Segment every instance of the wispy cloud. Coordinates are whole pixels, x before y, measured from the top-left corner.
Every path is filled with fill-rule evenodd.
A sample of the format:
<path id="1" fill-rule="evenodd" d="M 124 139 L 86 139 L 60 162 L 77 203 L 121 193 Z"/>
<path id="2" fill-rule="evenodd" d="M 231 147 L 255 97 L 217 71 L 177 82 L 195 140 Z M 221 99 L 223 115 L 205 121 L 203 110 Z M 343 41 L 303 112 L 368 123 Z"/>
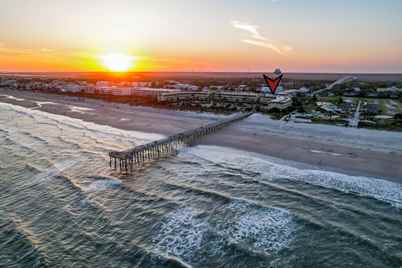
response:
<path id="1" fill-rule="evenodd" d="M 241 40 L 245 43 L 250 44 L 256 46 L 267 48 L 268 48 L 281 55 L 285 55 L 283 51 L 281 49 L 270 43 L 265 42 L 261 41 L 246 39 L 245 40 Z"/>
<path id="2" fill-rule="evenodd" d="M 259 26 L 246 23 L 244 23 L 237 21 L 232 21 L 231 23 L 234 28 L 242 30 L 247 32 L 251 34 L 251 38 L 240 40 L 243 42 L 252 45 L 260 47 L 262 47 L 270 49 L 278 54 L 282 55 L 286 55 L 286 54 L 294 49 L 290 45 L 285 45 L 281 47 L 275 44 L 266 37 L 262 35 L 259 31 Z M 278 0 L 273 0 L 276 1 Z"/>
<path id="3" fill-rule="evenodd" d="M 245 23 L 242 23 L 238 21 L 232 21 L 232 26 L 235 28 L 246 31 L 252 34 L 252 38 L 260 40 L 266 40 L 266 38 L 261 35 L 258 30 L 259 27 L 258 26 Z"/>
<path id="4" fill-rule="evenodd" d="M 288 45 L 286 45 L 282 47 L 282 50 L 286 52 L 288 52 L 293 51 L 293 47 Z"/>

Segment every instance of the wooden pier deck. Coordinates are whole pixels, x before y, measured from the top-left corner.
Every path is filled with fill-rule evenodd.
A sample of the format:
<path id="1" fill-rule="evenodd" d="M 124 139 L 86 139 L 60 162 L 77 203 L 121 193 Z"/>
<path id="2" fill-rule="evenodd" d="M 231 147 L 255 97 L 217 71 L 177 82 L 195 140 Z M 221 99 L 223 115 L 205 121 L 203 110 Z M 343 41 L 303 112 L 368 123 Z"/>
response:
<path id="1" fill-rule="evenodd" d="M 220 129 L 230 124 L 250 116 L 253 113 L 242 113 L 220 121 L 215 122 L 193 129 L 182 132 L 157 141 L 151 142 L 147 144 L 141 145 L 131 149 L 123 151 L 115 151 L 109 152 L 110 161 L 109 164 L 111 168 L 118 169 L 122 172 L 128 173 L 133 171 L 135 167 L 138 167 L 147 162 L 155 160 L 175 154 L 180 147 L 187 146 L 191 146 L 197 140 L 209 134 L 214 133 Z"/>

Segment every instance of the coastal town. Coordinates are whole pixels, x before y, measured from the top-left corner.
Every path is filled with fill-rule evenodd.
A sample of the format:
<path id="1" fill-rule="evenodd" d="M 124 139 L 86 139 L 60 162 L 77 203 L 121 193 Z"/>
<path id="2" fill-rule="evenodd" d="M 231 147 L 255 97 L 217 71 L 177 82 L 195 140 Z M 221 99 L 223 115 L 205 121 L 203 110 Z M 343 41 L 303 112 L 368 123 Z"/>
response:
<path id="1" fill-rule="evenodd" d="M 398 130 L 402 130 L 402 82 L 394 82 L 360 81 L 358 77 L 350 76 L 342 77 L 336 81 L 322 80 L 312 80 L 284 79 L 275 94 L 271 94 L 263 79 L 257 76 L 252 78 L 190 78 L 173 80 L 164 78 L 160 79 L 141 80 L 127 79 L 127 81 L 117 80 L 91 80 L 79 78 L 62 78 L 36 77 L 12 75 L 1 75 L 0 80 L 0 90 L 16 90 L 70 95 L 91 98 L 100 98 L 108 101 L 128 103 L 134 105 L 145 105 L 182 110 L 203 111 L 209 111 L 221 113 L 229 113 L 238 111 L 247 112 L 253 111 L 270 114 L 272 118 L 299 123 L 321 123 L 352 127 L 359 127 Z"/>

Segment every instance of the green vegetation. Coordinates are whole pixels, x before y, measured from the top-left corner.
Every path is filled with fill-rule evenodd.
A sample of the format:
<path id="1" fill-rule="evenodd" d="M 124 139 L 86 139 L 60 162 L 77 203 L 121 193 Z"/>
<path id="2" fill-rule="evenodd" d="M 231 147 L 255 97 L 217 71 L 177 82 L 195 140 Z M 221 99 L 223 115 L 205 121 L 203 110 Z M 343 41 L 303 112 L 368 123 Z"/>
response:
<path id="1" fill-rule="evenodd" d="M 396 101 L 396 102 L 398 105 L 397 109 L 398 113 L 402 114 L 402 103 L 400 101 Z"/>
<path id="2" fill-rule="evenodd" d="M 380 114 L 385 114 L 387 113 L 387 109 L 386 102 L 384 99 L 380 99 L 379 101 L 380 107 Z"/>
<path id="3" fill-rule="evenodd" d="M 322 102 L 329 102 L 334 104 L 338 106 L 342 104 L 343 102 L 343 98 L 340 96 L 328 96 L 324 97 L 319 97 L 318 96 L 317 101 Z"/>

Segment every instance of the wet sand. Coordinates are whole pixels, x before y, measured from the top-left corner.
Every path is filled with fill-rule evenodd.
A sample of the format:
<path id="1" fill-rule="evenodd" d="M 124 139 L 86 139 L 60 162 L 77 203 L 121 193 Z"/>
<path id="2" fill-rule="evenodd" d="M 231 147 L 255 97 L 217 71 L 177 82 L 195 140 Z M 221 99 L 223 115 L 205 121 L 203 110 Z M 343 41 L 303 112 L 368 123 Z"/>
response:
<path id="1" fill-rule="evenodd" d="M 380 178 L 402 183 L 402 133 L 380 131 L 361 129 L 349 129 L 340 127 L 321 125 L 285 124 L 272 120 L 267 116 L 256 114 L 249 118 L 226 128 L 215 134 L 201 140 L 200 144 L 224 146 L 257 153 L 277 158 L 307 165 L 311 168 L 335 171 L 347 174 Z M 44 94 L 0 89 L 0 101 L 80 119 L 91 122 L 127 130 L 133 130 L 168 135 L 218 120 L 225 116 L 203 113 L 185 112 L 144 107 L 138 107 L 89 99 L 49 94 Z"/>

